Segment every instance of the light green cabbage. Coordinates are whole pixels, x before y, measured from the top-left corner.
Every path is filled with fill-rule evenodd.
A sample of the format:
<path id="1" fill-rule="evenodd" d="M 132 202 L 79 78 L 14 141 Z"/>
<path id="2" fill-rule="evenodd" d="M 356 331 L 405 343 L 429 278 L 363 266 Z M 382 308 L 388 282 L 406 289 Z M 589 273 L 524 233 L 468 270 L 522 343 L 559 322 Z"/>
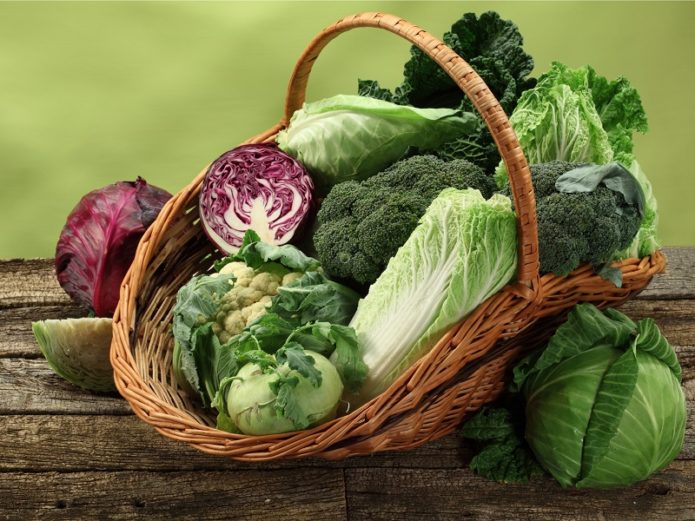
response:
<path id="1" fill-rule="evenodd" d="M 545 350 L 524 360 L 515 370 L 514 387 L 521 390 L 525 399 L 526 421 L 526 439 L 541 465 L 564 486 L 608 488 L 632 484 L 667 466 L 681 450 L 684 439 L 686 414 L 684 394 L 680 386 L 681 369 L 674 351 L 651 319 L 644 319 L 635 324 L 628 317 L 613 309 L 601 311 L 591 304 L 580 304 L 569 314 L 567 322 L 558 329 Z"/>
<path id="2" fill-rule="evenodd" d="M 370 288 L 367 296 L 359 303 L 357 311 L 350 324 L 356 331 L 363 359 L 368 368 L 367 379 L 356 396 L 346 397 L 354 406 L 364 403 L 384 390 L 411 365 L 431 348 L 446 330 L 471 312 L 483 301 L 495 293 L 513 277 L 516 265 L 516 223 L 510 199 L 497 193 L 486 201 L 477 189 L 459 190 L 448 187 L 432 202 L 414 232 L 389 263 L 385 271 Z"/>
<path id="3" fill-rule="evenodd" d="M 417 147 L 422 150 L 434 149 L 446 142 L 477 131 L 478 124 L 475 115 L 451 109 L 427 109 L 405 106 L 369 97 L 353 95 L 338 95 L 317 102 L 307 103 L 293 114 L 287 129 L 278 133 L 277 140 L 280 149 L 301 161 L 311 174 L 319 192 L 325 194 L 334 185 L 341 181 L 365 179 L 379 172 L 403 156 L 409 147 Z"/>

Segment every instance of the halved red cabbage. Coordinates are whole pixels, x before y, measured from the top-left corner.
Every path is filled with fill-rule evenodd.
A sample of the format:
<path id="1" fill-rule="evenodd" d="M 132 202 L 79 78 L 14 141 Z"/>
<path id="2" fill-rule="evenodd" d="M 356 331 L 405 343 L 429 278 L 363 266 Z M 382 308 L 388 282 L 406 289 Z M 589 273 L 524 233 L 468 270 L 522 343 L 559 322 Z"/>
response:
<path id="1" fill-rule="evenodd" d="M 140 176 L 135 182 L 118 182 L 90 192 L 82 198 L 69 215 L 60 236 L 56 250 L 55 267 L 58 280 L 63 289 L 77 302 L 88 307 L 99 317 L 111 317 L 118 301 L 120 284 L 133 259 L 138 242 L 171 195 L 163 189 L 147 184 Z"/>
<path id="2" fill-rule="evenodd" d="M 314 183 L 301 163 L 278 149 L 275 143 L 242 145 L 222 154 L 208 169 L 202 187 L 199 200 L 200 215 L 204 230 L 212 242 L 222 251 L 228 254 L 236 253 L 241 245 L 245 232 L 250 229 L 254 230 L 263 242 L 275 245 L 281 245 L 289 242 L 308 217 L 312 208 Z"/>

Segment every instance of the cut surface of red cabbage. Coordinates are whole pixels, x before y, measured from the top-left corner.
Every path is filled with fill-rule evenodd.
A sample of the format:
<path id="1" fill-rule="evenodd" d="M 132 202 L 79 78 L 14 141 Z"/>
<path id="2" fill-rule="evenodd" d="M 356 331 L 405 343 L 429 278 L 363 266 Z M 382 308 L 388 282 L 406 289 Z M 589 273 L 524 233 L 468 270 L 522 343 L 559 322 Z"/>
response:
<path id="1" fill-rule="evenodd" d="M 219 249 L 229 254 L 236 253 L 241 245 L 246 230 L 252 229 L 258 234 L 263 242 L 279 245 L 289 242 L 308 217 L 312 207 L 314 186 L 311 178 L 301 163 L 278 149 L 275 143 L 240 145 L 223 154 L 208 168 L 200 194 L 199 207 L 203 228 L 210 239 Z"/>

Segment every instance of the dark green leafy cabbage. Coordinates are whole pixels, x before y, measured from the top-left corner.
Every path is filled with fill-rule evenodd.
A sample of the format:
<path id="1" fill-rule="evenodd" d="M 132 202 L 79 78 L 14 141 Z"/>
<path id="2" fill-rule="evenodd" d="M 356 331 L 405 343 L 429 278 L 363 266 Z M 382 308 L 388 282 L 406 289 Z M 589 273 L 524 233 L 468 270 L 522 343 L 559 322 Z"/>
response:
<path id="1" fill-rule="evenodd" d="M 508 114 L 513 111 L 522 92 L 534 86 L 536 80 L 528 77 L 534 67 L 533 58 L 523 50 L 523 39 L 517 26 L 509 20 L 503 20 L 496 12 L 486 12 L 478 17 L 473 13 L 467 13 L 451 27 L 451 31 L 444 34 L 443 41 L 472 66 L 485 82 Z M 421 50 L 414 46 L 410 48 L 411 57 L 404 66 L 403 81 L 393 92 L 380 86 L 375 80 L 359 80 L 358 85 L 360 94 L 404 105 L 408 104 L 418 107 L 442 107 L 457 108 L 467 112 L 475 112 L 472 104 L 449 76 Z M 464 158 L 489 171 L 500 161 L 494 142 L 480 119 L 477 131 L 445 144 L 440 153 L 445 160 Z"/>

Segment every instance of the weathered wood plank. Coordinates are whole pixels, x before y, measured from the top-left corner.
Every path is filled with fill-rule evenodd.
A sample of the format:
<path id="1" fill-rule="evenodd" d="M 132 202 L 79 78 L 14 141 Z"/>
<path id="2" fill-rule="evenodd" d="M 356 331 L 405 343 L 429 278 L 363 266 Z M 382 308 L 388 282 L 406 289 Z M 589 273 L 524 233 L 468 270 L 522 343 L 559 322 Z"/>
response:
<path id="1" fill-rule="evenodd" d="M 69 318 L 86 316 L 86 309 L 71 303 L 59 305 L 46 305 L 0 309 L 0 358 L 14 357 L 33 358 L 42 356 L 31 330 L 31 323 L 40 320 Z"/>
<path id="2" fill-rule="evenodd" d="M 0 260 L 0 309 L 12 307 L 39 305 L 60 305 L 70 303 L 70 298 L 62 289 L 56 279 L 53 267 L 53 259 L 14 259 L 10 260 Z"/>
<path id="3" fill-rule="evenodd" d="M 271 462 L 259 464 L 240 462 L 203 453 L 186 444 L 168 439 L 134 416 L 86 416 L 10 415 L 0 417 L 0 471 L 47 471 L 130 470 L 163 471 L 245 469 L 273 469 L 277 468 L 367 466 L 435 468 L 459 468 L 472 455 L 455 435 L 402 454 L 381 454 L 369 457 L 349 459 L 343 462 L 333 462 L 316 458 Z"/>
<path id="4" fill-rule="evenodd" d="M 695 519 L 695 466 L 688 462 L 676 462 L 667 470 L 644 482 L 625 489 L 611 490 L 564 490 L 549 478 L 539 478 L 527 485 L 503 485 L 475 478 L 469 470 L 394 469 L 358 468 L 345 470 L 348 513 L 350 521 L 400 521 L 429 519 L 434 520 L 524 521 L 529 519 L 553 521 L 600 520 L 619 520 L 682 521 Z"/>
<path id="5" fill-rule="evenodd" d="M 465 467 L 474 453 L 474 447 L 464 440 L 452 435 L 406 452 L 376 454 L 372 456 L 351 458 L 341 462 L 331 462 L 316 458 L 254 464 L 234 461 L 202 453 L 183 443 L 167 439 L 136 417 L 62 415 L 58 416 L 40 415 L 9 415 L 0 417 L 0 470 L 19 471 L 145 470 L 149 471 L 292 468 L 305 466 L 455 469 Z M 687 428 L 684 447 L 678 459 L 695 461 L 695 402 L 689 400 Z"/>
<path id="6" fill-rule="evenodd" d="M 667 259 L 667 268 L 665 273 L 654 277 L 651 283 L 640 295 L 641 298 L 658 299 L 695 299 L 695 248 L 691 247 L 668 247 L 663 249 Z"/>
<path id="7" fill-rule="evenodd" d="M 65 381 L 54 373 L 43 359 L 0 359 L 0 415 L 11 414 L 131 414 L 131 410 L 126 401 L 116 394 L 97 394 L 86 391 Z"/>
<path id="8" fill-rule="evenodd" d="M 124 472 L 30 473 L 0 473 L 0 518 L 7 520 L 43 519 L 48 520 L 70 520 L 140 519 L 155 520 L 184 519 L 207 520 L 232 519 L 239 520 L 280 519 L 313 521 L 328 519 L 338 521 L 346 518 L 342 469 L 303 469 L 299 470 L 213 472 L 172 472 L 168 473 Z"/>

